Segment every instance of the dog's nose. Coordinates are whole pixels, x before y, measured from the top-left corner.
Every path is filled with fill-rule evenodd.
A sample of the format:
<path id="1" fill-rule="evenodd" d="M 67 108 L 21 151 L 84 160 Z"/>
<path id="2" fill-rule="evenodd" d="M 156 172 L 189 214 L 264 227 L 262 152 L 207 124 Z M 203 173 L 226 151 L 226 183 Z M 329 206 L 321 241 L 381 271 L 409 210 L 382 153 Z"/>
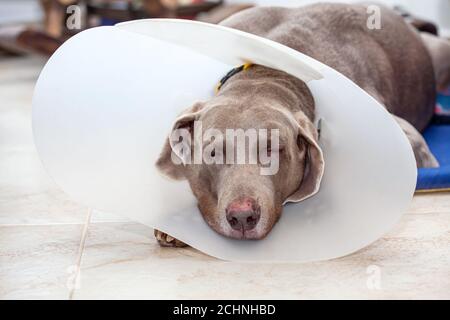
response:
<path id="1" fill-rule="evenodd" d="M 232 228 L 236 230 L 244 230 L 244 231 L 253 229 L 257 224 L 260 218 L 260 208 L 254 199 L 250 198 L 241 198 L 230 203 L 226 209 L 226 216 L 229 223 Z"/>

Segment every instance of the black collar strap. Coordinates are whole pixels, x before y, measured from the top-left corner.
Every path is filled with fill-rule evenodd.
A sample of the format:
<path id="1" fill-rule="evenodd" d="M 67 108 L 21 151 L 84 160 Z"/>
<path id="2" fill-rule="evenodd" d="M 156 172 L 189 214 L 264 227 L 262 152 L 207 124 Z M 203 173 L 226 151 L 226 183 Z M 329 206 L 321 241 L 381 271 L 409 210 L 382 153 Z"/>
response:
<path id="1" fill-rule="evenodd" d="M 215 91 L 217 93 L 226 81 L 233 76 L 238 73 L 251 67 L 253 65 L 250 63 L 246 63 L 238 67 L 236 67 L 229 71 L 219 82 L 216 86 Z"/>

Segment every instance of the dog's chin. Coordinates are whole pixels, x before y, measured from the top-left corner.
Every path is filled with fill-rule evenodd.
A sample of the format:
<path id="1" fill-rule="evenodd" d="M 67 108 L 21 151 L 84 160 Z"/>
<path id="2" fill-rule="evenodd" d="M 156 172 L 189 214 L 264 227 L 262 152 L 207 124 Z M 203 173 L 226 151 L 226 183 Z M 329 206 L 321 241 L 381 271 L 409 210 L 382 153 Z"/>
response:
<path id="1" fill-rule="evenodd" d="M 229 227 L 224 228 L 220 226 L 214 225 L 210 225 L 211 228 L 219 234 L 228 238 L 239 240 L 259 240 L 263 239 L 270 233 L 271 229 L 265 230 L 260 228 L 256 228 L 251 230 L 246 230 L 245 232 L 242 230 L 236 230 Z"/>
<path id="2" fill-rule="evenodd" d="M 224 234 L 225 236 L 233 239 L 244 240 L 260 240 L 264 238 L 269 232 L 264 233 L 260 231 L 256 230 L 248 230 L 244 232 L 232 229 L 225 233 Z"/>

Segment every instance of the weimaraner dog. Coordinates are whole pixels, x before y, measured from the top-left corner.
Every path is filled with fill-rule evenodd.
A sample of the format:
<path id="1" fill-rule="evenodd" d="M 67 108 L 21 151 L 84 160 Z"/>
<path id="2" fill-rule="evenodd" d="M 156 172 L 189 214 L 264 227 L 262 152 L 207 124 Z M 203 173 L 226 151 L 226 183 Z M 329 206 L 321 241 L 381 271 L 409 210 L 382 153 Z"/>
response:
<path id="1" fill-rule="evenodd" d="M 279 155 L 279 170 L 274 175 L 261 175 L 258 164 L 180 164 L 174 162 L 171 144 L 167 139 L 156 165 L 163 174 L 175 179 L 187 179 L 196 198 L 201 214 L 210 227 L 223 236 L 238 239 L 262 239 L 268 234 L 280 217 L 284 203 L 301 201 L 317 191 L 325 164 L 317 142 L 318 134 L 314 125 L 315 113 L 314 98 L 304 82 L 286 73 L 259 65 L 254 65 L 247 69 L 236 73 L 226 80 L 212 99 L 194 104 L 176 120 L 173 129 L 185 128 L 191 135 L 194 121 L 202 121 L 203 130 L 213 128 L 223 131 L 228 128 L 278 128 L 280 133 L 278 150 L 268 150 Z M 413 148 L 418 167 L 436 167 L 438 164 L 420 133 L 432 119 L 437 87 L 444 87 L 450 79 L 450 44 L 445 40 L 429 34 L 422 34 L 414 29 L 399 15 L 387 8 L 380 6 L 380 28 L 369 28 L 367 5 L 327 4 L 316 4 L 299 8 L 258 7 L 245 10 L 226 19 L 221 25 L 252 33 L 278 42 L 314 58 L 334 68 L 349 78 L 380 102 L 393 116 L 406 134 Z M 182 242 L 155 229 L 155 235 L 161 246 L 184 246 Z"/>

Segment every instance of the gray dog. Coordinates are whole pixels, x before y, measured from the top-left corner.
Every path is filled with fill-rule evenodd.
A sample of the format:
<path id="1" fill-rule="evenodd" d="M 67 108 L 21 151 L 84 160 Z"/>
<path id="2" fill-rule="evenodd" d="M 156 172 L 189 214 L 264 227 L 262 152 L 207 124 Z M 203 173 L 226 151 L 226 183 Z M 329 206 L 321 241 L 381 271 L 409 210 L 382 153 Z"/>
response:
<path id="1" fill-rule="evenodd" d="M 192 131 L 194 121 L 202 121 L 203 129 L 212 128 L 223 130 L 230 128 L 278 128 L 280 133 L 280 144 L 277 150 L 270 150 L 279 154 L 279 171 L 274 175 L 261 175 L 257 165 L 212 165 L 200 164 L 178 165 L 173 162 L 171 145 L 167 140 L 157 163 L 158 169 L 166 175 L 175 179 L 187 179 L 196 198 L 202 215 L 211 228 L 225 236 L 238 239 L 260 239 L 266 236 L 280 217 L 285 201 L 299 202 L 316 192 L 323 169 L 322 153 L 317 144 L 317 131 L 313 123 L 315 115 L 314 99 L 304 82 L 286 73 L 255 64 L 248 69 L 235 74 L 225 82 L 216 96 L 208 101 L 197 103 L 184 112 L 176 121 L 174 128 L 184 128 Z M 271 7 L 251 8 L 236 14 L 223 21 L 222 25 L 255 34 L 278 42 L 312 57 L 334 68 L 352 80 L 381 103 L 392 114 L 406 134 L 412 146 L 419 167 L 434 167 L 439 166 L 420 133 L 427 126 L 433 114 L 437 86 L 444 87 L 450 78 L 450 45 L 446 40 L 427 34 L 421 34 L 404 21 L 399 15 L 387 8 L 381 7 L 381 28 L 372 30 L 367 27 L 368 14 L 366 5 L 318 4 L 294 9 Z M 184 246 L 182 242 L 155 229 L 156 238 L 162 246 Z"/>

